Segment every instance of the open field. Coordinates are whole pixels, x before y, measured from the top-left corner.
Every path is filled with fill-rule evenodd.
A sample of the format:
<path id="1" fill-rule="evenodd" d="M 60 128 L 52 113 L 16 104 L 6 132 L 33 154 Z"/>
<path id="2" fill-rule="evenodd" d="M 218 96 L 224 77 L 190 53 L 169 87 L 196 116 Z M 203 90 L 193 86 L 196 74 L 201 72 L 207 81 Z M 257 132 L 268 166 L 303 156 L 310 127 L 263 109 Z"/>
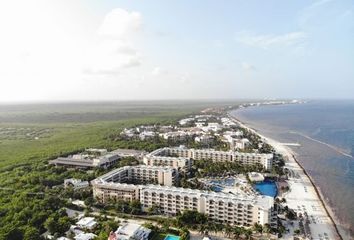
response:
<path id="1" fill-rule="evenodd" d="M 108 134 L 112 133 L 119 132 L 125 127 L 141 124 L 168 123 L 184 116 L 211 106 L 221 106 L 230 105 L 236 103 L 215 102 L 217 103 L 203 102 L 171 102 L 130 102 L 108 103 L 77 103 L 69 104 L 65 103 L 49 104 L 19 105 L 0 105 L 0 172 L 4 167 L 6 168 L 55 157 L 58 155 L 78 150 L 89 147 L 104 147 L 108 148 L 115 147 L 115 143 L 110 141 L 106 138 Z"/>

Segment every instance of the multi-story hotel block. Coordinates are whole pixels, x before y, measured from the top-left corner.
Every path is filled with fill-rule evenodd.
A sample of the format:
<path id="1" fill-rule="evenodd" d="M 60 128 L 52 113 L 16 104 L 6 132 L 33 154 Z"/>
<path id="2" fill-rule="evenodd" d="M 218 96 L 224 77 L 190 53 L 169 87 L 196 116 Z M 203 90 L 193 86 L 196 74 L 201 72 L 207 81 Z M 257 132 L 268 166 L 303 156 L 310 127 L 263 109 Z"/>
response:
<path id="1" fill-rule="evenodd" d="M 94 180 L 95 181 L 109 182 L 118 183 L 124 183 L 141 184 L 152 183 L 162 185 L 171 186 L 175 184 L 178 178 L 178 172 L 175 168 L 154 166 L 136 165 L 138 166 L 127 166 L 123 167 L 113 170 L 106 174 Z"/>
<path id="2" fill-rule="evenodd" d="M 178 176 L 178 168 L 189 168 L 192 160 L 210 159 L 212 161 L 234 161 L 243 164 L 261 164 L 267 169 L 271 169 L 272 158 L 272 154 L 255 154 L 245 153 L 216 151 L 209 149 L 200 150 L 180 147 L 176 148 L 162 148 L 154 151 L 144 157 L 144 161 L 145 165 L 123 167 L 112 171 L 92 181 L 93 191 L 94 197 L 100 202 L 105 203 L 113 199 L 122 199 L 127 201 L 138 200 L 142 205 L 143 211 L 151 207 L 157 207 L 162 214 L 171 215 L 175 215 L 186 210 L 194 210 L 207 215 L 214 220 L 226 224 L 248 226 L 258 223 L 263 225 L 274 223 L 274 200 L 272 197 L 257 195 L 249 195 L 215 192 L 173 187 Z M 144 183 L 154 183 L 160 185 L 140 185 Z"/>
<path id="3" fill-rule="evenodd" d="M 154 151 L 146 155 L 143 160 L 144 164 L 150 166 L 169 166 L 178 169 L 189 169 L 191 166 L 191 159 L 187 157 L 176 157 L 169 155 L 168 157 L 168 152 L 166 152 L 166 148 L 162 148 Z"/>
<path id="4" fill-rule="evenodd" d="M 137 200 L 141 202 L 142 206 L 142 210 L 146 210 L 151 207 L 157 207 L 160 213 L 173 216 L 180 212 L 187 210 L 194 210 L 207 215 L 214 220 L 226 224 L 235 225 L 250 226 L 256 223 L 263 224 L 273 224 L 275 219 L 274 210 L 274 201 L 272 197 L 256 195 L 254 196 L 234 195 L 230 193 L 220 193 L 190 189 L 164 186 L 154 185 L 138 185 L 107 182 L 103 182 L 101 179 L 92 181 L 94 197 L 101 202 L 105 203 L 113 199 L 122 199 L 128 201 Z"/>
<path id="5" fill-rule="evenodd" d="M 175 168 L 165 167 L 139 165 L 137 166 L 127 166 L 113 170 L 102 176 L 92 181 L 91 183 L 93 187 L 93 193 L 95 198 L 104 203 L 110 200 L 118 200 L 120 199 L 128 201 L 139 199 L 139 185 L 135 185 L 133 184 L 154 183 L 162 185 L 171 186 L 175 184 L 178 178 L 178 172 Z"/>
<path id="6" fill-rule="evenodd" d="M 150 185 L 140 187 L 140 200 L 143 210 L 156 205 L 161 213 L 169 215 L 174 215 L 185 210 L 194 210 L 207 215 L 212 219 L 219 222 L 227 224 L 236 225 L 250 226 L 256 223 L 263 224 L 271 224 L 274 219 L 274 201 L 272 197 L 256 195 L 257 196 L 243 196 L 226 193 L 219 193 L 181 188 L 151 185 Z"/>
<path id="7" fill-rule="evenodd" d="M 232 151 L 218 151 L 211 149 L 190 149 L 183 147 L 175 147 L 171 148 L 163 148 L 156 150 L 145 156 L 144 163 L 150 165 L 166 165 L 173 166 L 178 164 L 177 161 L 184 161 L 181 159 L 206 160 L 210 160 L 215 162 L 224 161 L 237 162 L 241 164 L 248 165 L 260 164 L 266 169 L 268 170 L 272 168 L 272 164 L 273 154 L 244 153 L 240 152 Z M 171 159 L 167 160 L 169 156 Z M 156 160 L 160 158 L 162 160 Z"/>

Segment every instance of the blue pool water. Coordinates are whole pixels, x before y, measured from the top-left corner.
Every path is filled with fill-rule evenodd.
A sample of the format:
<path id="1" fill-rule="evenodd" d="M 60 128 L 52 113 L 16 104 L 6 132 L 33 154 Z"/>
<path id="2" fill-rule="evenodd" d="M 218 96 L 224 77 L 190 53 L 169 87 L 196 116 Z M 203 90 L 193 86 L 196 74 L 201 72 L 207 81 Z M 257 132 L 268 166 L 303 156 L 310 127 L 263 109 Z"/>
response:
<path id="1" fill-rule="evenodd" d="M 257 190 L 263 195 L 274 197 L 277 195 L 277 188 L 275 182 L 267 180 L 266 180 L 262 182 L 260 182 L 255 184 L 255 189 Z"/>
<path id="2" fill-rule="evenodd" d="M 164 240 L 178 240 L 181 238 L 179 236 L 171 235 L 167 235 Z"/>

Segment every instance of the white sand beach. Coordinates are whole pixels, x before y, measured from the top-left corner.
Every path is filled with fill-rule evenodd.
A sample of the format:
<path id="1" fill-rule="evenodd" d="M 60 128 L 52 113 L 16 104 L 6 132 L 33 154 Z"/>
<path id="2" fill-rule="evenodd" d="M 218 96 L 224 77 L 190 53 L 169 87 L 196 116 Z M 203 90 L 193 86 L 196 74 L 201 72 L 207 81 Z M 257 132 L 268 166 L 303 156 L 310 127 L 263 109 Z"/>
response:
<path id="1" fill-rule="evenodd" d="M 296 155 L 291 149 L 272 139 L 261 135 L 253 129 L 249 127 L 230 115 L 235 121 L 243 127 L 257 134 L 268 143 L 273 146 L 275 150 L 286 158 L 285 166 L 292 174 L 288 181 L 290 191 L 283 195 L 286 200 L 288 207 L 295 210 L 297 214 L 301 213 L 303 215 L 307 213 L 310 221 L 309 225 L 312 239 L 324 240 L 341 239 L 330 216 L 327 212 L 331 211 L 329 207 L 324 205 L 314 186 L 304 171 L 295 159 Z M 282 239 L 293 239 L 293 231 L 299 227 L 296 222 L 293 226 L 289 225 L 290 232 L 285 235 Z"/>

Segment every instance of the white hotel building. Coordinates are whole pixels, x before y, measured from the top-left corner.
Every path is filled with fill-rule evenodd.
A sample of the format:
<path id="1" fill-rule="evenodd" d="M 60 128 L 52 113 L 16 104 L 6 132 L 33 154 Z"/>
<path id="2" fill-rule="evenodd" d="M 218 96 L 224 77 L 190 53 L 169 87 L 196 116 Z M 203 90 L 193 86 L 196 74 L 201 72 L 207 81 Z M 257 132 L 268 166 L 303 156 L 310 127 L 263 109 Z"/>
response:
<path id="1" fill-rule="evenodd" d="M 191 166 L 191 159 L 187 157 L 174 157 L 168 154 L 168 153 L 166 149 L 168 148 L 160 148 L 146 155 L 143 159 L 144 164 L 150 166 L 169 166 L 178 169 L 189 169 Z"/>
<path id="2" fill-rule="evenodd" d="M 143 210 L 153 206 L 158 206 L 161 213 L 168 215 L 174 215 L 185 210 L 194 210 L 207 215 L 214 220 L 225 224 L 236 225 L 250 226 L 256 223 L 263 224 L 270 224 L 274 223 L 275 214 L 273 206 L 274 206 L 274 201 L 272 197 L 256 195 L 256 196 L 235 195 L 228 193 L 220 193 L 205 191 L 190 189 L 151 185 L 150 185 L 140 187 L 140 201 L 143 207 Z"/>
<path id="3" fill-rule="evenodd" d="M 273 154 L 244 153 L 240 152 L 232 151 L 218 151 L 211 149 L 190 149 L 183 147 L 178 147 L 168 148 L 164 148 L 158 149 L 145 156 L 144 163 L 148 165 L 164 165 L 176 167 L 180 164 L 182 167 L 183 163 L 181 162 L 189 162 L 185 159 L 202 160 L 210 160 L 215 162 L 224 161 L 237 162 L 244 165 L 249 165 L 260 164 L 267 170 L 271 169 L 272 167 Z M 190 165 L 190 161 L 188 164 Z"/>
<path id="4" fill-rule="evenodd" d="M 92 181 L 93 191 L 94 197 L 101 202 L 105 203 L 113 199 L 122 199 L 126 201 L 138 200 L 142 205 L 143 211 L 153 206 L 157 206 L 160 212 L 167 215 L 174 215 L 185 210 L 194 210 L 207 215 L 212 219 L 219 222 L 234 225 L 250 226 L 255 223 L 264 224 L 272 224 L 274 219 L 274 201 L 272 197 L 256 195 L 249 196 L 243 195 L 236 195 L 229 193 L 220 193 L 182 188 L 171 187 L 171 183 L 173 184 L 178 174 L 176 169 L 168 167 L 134 166 L 129 166 L 114 170 Z M 130 184 L 130 182 L 147 182 L 152 180 L 161 185 L 138 185 Z"/>

